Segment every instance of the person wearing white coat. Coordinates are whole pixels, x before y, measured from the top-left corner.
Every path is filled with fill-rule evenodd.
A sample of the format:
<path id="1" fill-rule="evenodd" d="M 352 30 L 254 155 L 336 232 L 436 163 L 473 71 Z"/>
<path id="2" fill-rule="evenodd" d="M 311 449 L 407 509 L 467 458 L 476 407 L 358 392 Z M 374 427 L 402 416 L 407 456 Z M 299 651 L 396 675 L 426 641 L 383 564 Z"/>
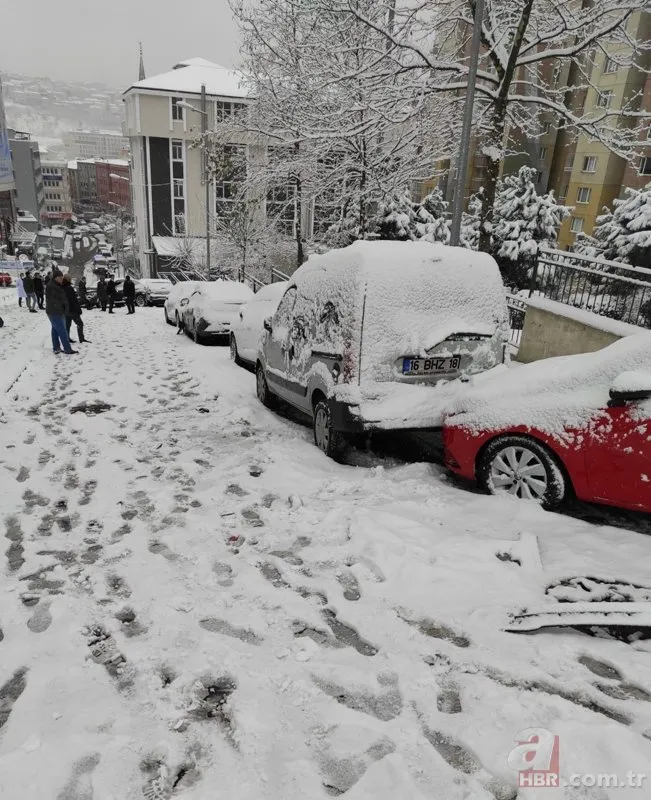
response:
<path id="1" fill-rule="evenodd" d="M 19 277 L 16 279 L 16 283 L 17 293 L 19 304 L 22 308 L 22 301 L 27 298 L 23 283 L 24 274 L 22 272 Z"/>

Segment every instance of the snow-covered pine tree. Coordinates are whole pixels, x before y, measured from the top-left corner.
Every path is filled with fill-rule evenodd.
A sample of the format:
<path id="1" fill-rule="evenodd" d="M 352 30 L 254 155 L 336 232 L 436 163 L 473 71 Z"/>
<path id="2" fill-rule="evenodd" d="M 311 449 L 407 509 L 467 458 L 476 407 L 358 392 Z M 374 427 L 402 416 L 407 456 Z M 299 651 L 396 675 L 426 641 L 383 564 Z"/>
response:
<path id="1" fill-rule="evenodd" d="M 493 221 L 493 233 L 492 252 L 498 261 L 504 277 L 508 282 L 521 288 L 525 285 L 529 271 L 534 264 L 540 246 L 553 246 L 562 221 L 570 214 L 570 209 L 557 205 L 552 192 L 545 195 L 537 195 L 534 182 L 537 170 L 523 165 L 517 175 L 507 176 L 499 182 Z"/>
<path id="2" fill-rule="evenodd" d="M 470 197 L 468 203 L 468 211 L 463 213 L 460 240 L 461 246 L 474 250 L 477 250 L 479 246 L 481 215 L 483 200 L 483 190 L 481 187 L 478 192 Z"/>
<path id="3" fill-rule="evenodd" d="M 375 233 L 379 239 L 388 240 L 397 240 L 402 241 L 421 239 L 420 230 L 430 222 L 420 220 L 427 219 L 423 214 L 419 219 L 418 205 L 413 202 L 409 192 L 405 192 L 389 197 L 379 204 L 377 214 L 375 218 Z"/>
<path id="4" fill-rule="evenodd" d="M 437 187 L 423 199 L 419 207 L 415 209 L 418 219 L 417 229 L 418 237 L 428 241 L 448 244 L 450 240 L 450 222 L 448 209 L 449 203 L 445 200 L 441 188 Z"/>
<path id="5" fill-rule="evenodd" d="M 651 267 L 651 183 L 642 189 L 626 188 L 622 199 L 614 199 L 612 213 L 607 209 L 597 218 L 592 240 L 599 256 L 607 260 L 621 261 L 639 267 Z"/>

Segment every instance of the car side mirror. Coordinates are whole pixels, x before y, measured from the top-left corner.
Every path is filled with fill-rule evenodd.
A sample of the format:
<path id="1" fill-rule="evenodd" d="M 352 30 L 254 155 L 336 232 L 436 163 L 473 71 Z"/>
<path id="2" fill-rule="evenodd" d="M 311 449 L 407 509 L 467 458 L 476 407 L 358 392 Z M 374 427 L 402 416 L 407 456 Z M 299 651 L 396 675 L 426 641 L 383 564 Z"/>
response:
<path id="1" fill-rule="evenodd" d="M 642 400 L 651 399 L 651 373 L 640 371 L 627 371 L 617 376 L 611 385 L 609 407 L 623 406 L 627 403 Z"/>
<path id="2" fill-rule="evenodd" d="M 271 317 L 269 317 L 264 319 L 263 326 L 265 330 L 271 333 L 273 329 Z"/>

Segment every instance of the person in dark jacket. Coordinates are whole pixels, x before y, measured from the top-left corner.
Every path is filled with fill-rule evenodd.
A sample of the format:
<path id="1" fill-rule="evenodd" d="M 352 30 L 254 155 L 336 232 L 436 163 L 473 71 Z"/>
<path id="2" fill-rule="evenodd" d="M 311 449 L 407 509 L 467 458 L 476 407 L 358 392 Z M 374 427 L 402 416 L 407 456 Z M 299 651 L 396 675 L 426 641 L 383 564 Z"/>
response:
<path id="1" fill-rule="evenodd" d="M 38 272 L 33 277 L 34 289 L 37 298 L 38 308 L 42 310 L 44 307 L 44 284 L 41 276 Z"/>
<path id="2" fill-rule="evenodd" d="M 106 285 L 107 294 L 109 310 L 108 313 L 113 314 L 113 306 L 116 300 L 117 292 L 114 276 L 111 275 Z"/>
<path id="3" fill-rule="evenodd" d="M 128 314 L 135 314 L 135 284 L 129 275 L 127 275 L 124 281 L 123 288 L 123 296 Z"/>
<path id="4" fill-rule="evenodd" d="M 30 271 L 27 271 L 23 280 L 23 286 L 26 296 L 26 302 L 28 310 L 33 313 L 37 313 L 36 304 L 37 304 L 37 300 L 35 292 L 34 281 Z"/>
<path id="5" fill-rule="evenodd" d="M 45 310 L 51 324 L 51 334 L 54 353 L 76 354 L 77 351 L 72 350 L 70 344 L 66 327 L 66 316 L 68 312 L 68 305 L 65 292 L 62 285 L 63 279 L 62 273 L 57 270 L 46 287 L 45 296 Z"/>
<path id="6" fill-rule="evenodd" d="M 81 317 L 82 313 L 82 308 L 74 288 L 73 288 L 69 274 L 64 275 L 62 284 L 68 304 L 68 312 L 66 316 L 66 327 L 69 337 L 72 321 L 76 324 L 78 335 L 78 340 L 80 343 L 89 342 L 84 336 L 84 325 Z M 75 341 L 69 338 L 71 344 Z"/>
<path id="7" fill-rule="evenodd" d="M 97 285 L 97 299 L 102 311 L 106 311 L 108 295 L 107 286 L 103 275 L 99 281 Z"/>
<path id="8" fill-rule="evenodd" d="M 88 308 L 88 300 L 86 279 L 82 276 L 77 285 L 77 294 L 79 302 L 82 308 Z"/>

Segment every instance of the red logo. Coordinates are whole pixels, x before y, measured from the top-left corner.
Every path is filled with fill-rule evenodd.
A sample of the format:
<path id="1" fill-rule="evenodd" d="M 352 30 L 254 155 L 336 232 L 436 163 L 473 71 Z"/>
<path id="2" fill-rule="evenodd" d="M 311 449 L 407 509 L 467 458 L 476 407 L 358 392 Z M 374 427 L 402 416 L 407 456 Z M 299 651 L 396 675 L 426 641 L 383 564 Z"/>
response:
<path id="1" fill-rule="evenodd" d="M 559 752 L 559 737 L 542 728 L 532 728 L 521 731 L 516 737 L 517 744 L 510 752 L 507 760 L 510 767 L 518 772 L 518 786 L 536 788 L 555 788 L 560 787 Z"/>

